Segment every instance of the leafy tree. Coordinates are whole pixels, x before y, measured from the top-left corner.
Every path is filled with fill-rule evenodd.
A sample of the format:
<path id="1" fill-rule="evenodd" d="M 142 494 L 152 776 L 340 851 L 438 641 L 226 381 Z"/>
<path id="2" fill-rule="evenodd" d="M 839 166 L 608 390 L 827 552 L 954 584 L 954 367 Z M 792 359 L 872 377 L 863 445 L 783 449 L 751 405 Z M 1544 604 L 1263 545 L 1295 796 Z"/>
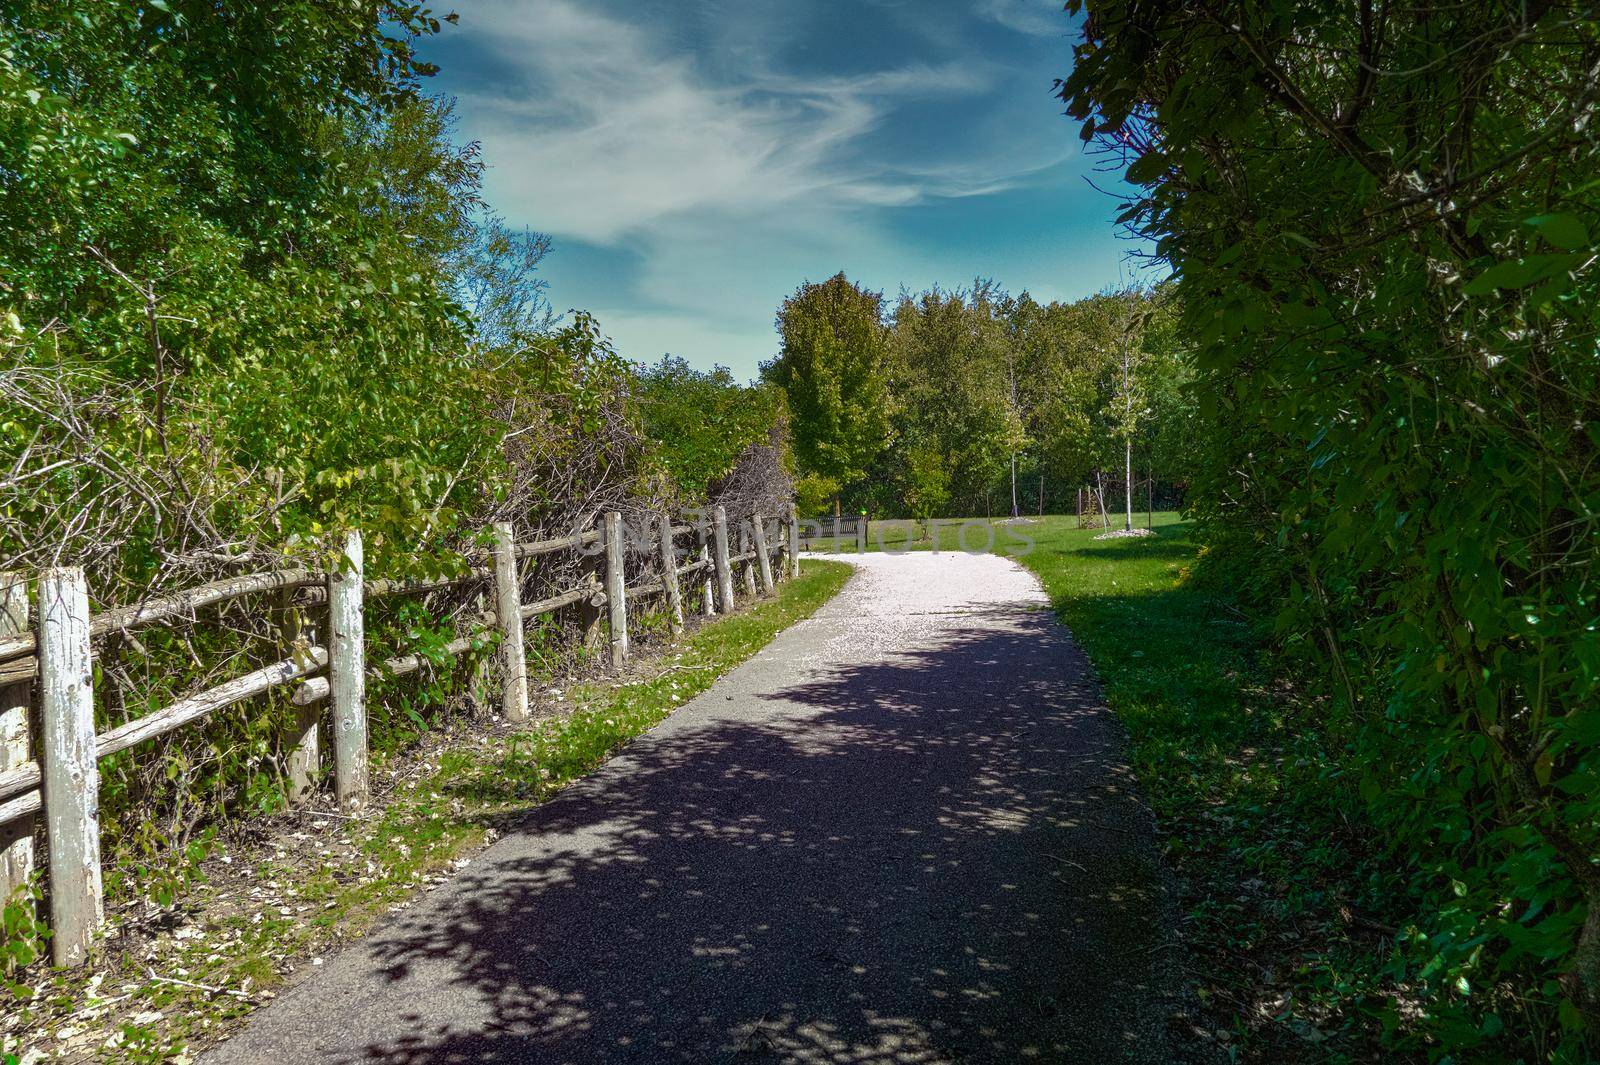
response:
<path id="1" fill-rule="evenodd" d="M 1025 464 L 1058 483 L 1080 482 L 1096 470 L 1130 465 L 1135 454 L 1164 476 L 1176 476 L 1190 452 L 1182 434 L 1190 424 L 1175 300 L 1163 289 L 1097 296 L 1071 304 L 1039 304 L 1026 293 L 1014 298 L 993 281 L 979 279 L 968 290 L 901 293 L 887 329 L 883 408 L 894 410 L 893 434 L 881 418 L 877 423 L 884 436 L 860 450 L 876 456 L 844 494 L 880 513 L 910 512 L 918 517 L 986 510 L 998 492 L 1009 492 L 1013 516 L 1018 512 Z M 840 480 L 812 469 L 799 482 L 806 499 L 840 493 Z M 1134 323 L 1127 378 L 1121 374 L 1121 338 Z M 789 394 L 792 408 L 806 403 L 807 395 Z"/>
<path id="2" fill-rule="evenodd" d="M 1102 382 L 1101 417 L 1111 438 L 1118 444 L 1120 453 L 1104 465 L 1122 465 L 1124 483 L 1125 529 L 1133 529 L 1135 448 L 1150 456 L 1161 425 L 1154 398 L 1159 388 L 1166 407 L 1183 406 L 1169 384 L 1178 371 L 1184 351 L 1174 336 L 1170 289 L 1130 287 L 1105 293 L 1094 299 Z M 1169 465 L 1178 456 L 1166 455 Z M 1178 412 L 1166 410 L 1169 417 Z"/>
<path id="3" fill-rule="evenodd" d="M 1099 413 L 1104 401 L 1099 388 L 1105 362 L 1105 345 L 1097 331 L 1094 300 L 1040 305 L 1025 293 L 1010 303 L 1006 313 L 1008 342 L 1017 352 L 1020 405 L 1026 437 L 1033 449 L 1038 470 L 1060 483 L 1081 483 L 1100 462 Z"/>
<path id="4" fill-rule="evenodd" d="M 1190 388 L 1193 376 L 1192 351 L 1183 322 L 1182 304 L 1174 287 L 1164 284 L 1150 293 L 1150 305 L 1144 316 L 1141 343 L 1144 392 L 1149 413 L 1135 446 L 1135 459 L 1143 456 L 1148 470 L 1158 477 L 1185 484 L 1193 475 L 1195 459 L 1201 452 L 1196 404 Z"/>
<path id="5" fill-rule="evenodd" d="M 882 297 L 851 282 L 843 272 L 821 283 L 805 283 L 780 306 L 776 322 L 781 341 L 780 354 L 762 367 L 764 378 L 782 389 L 788 398 L 795 452 L 802 470 L 845 487 L 861 479 L 891 438 L 891 396 L 888 388 L 886 332 L 882 320 Z"/>
<path id="6" fill-rule="evenodd" d="M 20 0 L 0 6 L 0 471 L 0 569 L 36 569 L 67 558 L 86 567 L 97 607 L 324 550 L 328 532 L 354 526 L 365 532 L 369 572 L 457 572 L 485 520 L 569 529 L 595 503 L 620 503 L 647 481 L 650 455 L 626 411 L 627 368 L 584 314 L 556 327 L 532 271 L 544 251 L 538 237 L 506 236 L 481 203 L 477 150 L 452 141 L 448 105 L 425 99 L 414 44 L 441 21 L 417 4 L 275 0 L 245 4 Z M 177 851 L 220 801 L 265 806 L 277 790 L 286 701 L 241 718 L 229 716 L 163 739 L 160 756 L 108 760 L 101 768 L 102 808 L 110 853 Z M 262 611 L 191 635 L 149 634 L 138 648 L 112 640 L 100 649 L 96 715 L 113 725 L 222 679 L 198 665 L 256 659 L 275 638 Z M 415 612 L 370 620 L 371 655 L 406 653 L 453 623 Z M 402 735 L 417 708 L 373 700 L 374 737 Z M 481 319 L 472 321 L 462 303 L 477 293 Z"/>
<path id="7" fill-rule="evenodd" d="M 0 273 L 28 363 L 59 376 L 118 384 L 151 416 L 149 438 L 126 416 L 104 426 L 97 442 L 125 450 L 109 468 L 195 467 L 149 499 L 141 536 L 85 537 L 82 559 L 107 559 L 96 586 L 107 595 L 134 595 L 167 561 L 157 539 L 218 537 L 200 469 L 221 461 L 241 472 L 226 504 L 231 536 L 313 534 L 361 516 L 381 544 L 437 522 L 446 485 L 486 454 L 484 410 L 470 395 L 463 320 L 440 264 L 458 243 L 455 233 L 476 202 L 477 162 L 442 139 L 435 115 L 419 105 L 412 41 L 439 25 L 423 8 L 385 4 L 263 3 L 238 10 L 175 0 L 163 5 L 21 2 L 0 13 L 0 256 Z M 19 524 L 36 543 L 78 512 L 57 506 L 85 490 L 64 467 L 56 479 L 39 480 Z M 55 427 L 26 420 L 16 426 L 17 444 Z M 244 514 L 268 509 L 269 529 L 240 528 Z"/>
<path id="8" fill-rule="evenodd" d="M 995 286 L 980 283 L 971 292 L 946 292 L 935 289 L 916 297 L 903 296 L 895 311 L 893 325 L 893 382 L 902 425 L 894 477 L 903 496 L 910 480 L 919 486 L 910 490 L 926 502 L 930 485 L 945 484 L 946 499 L 963 501 L 968 508 L 986 498 L 1022 444 L 1022 425 L 1013 404 L 1011 365 Z M 929 477 L 928 465 L 936 455 L 942 458 L 947 470 L 937 479 Z"/>
<path id="9" fill-rule="evenodd" d="M 837 481 L 814 474 L 805 474 L 795 480 L 797 507 L 801 513 L 809 515 L 818 515 L 829 505 L 837 506 L 842 489 Z"/>
<path id="10" fill-rule="evenodd" d="M 1109 408 L 1110 419 L 1124 447 L 1125 469 L 1124 491 L 1125 513 L 1125 529 L 1131 531 L 1133 527 L 1133 449 L 1135 436 L 1149 414 L 1145 385 L 1140 316 L 1132 300 L 1125 295 L 1116 302 L 1121 304 L 1114 326 L 1116 332 L 1114 361 L 1113 398 Z"/>
<path id="11" fill-rule="evenodd" d="M 768 384 L 739 385 L 726 367 L 718 366 L 707 372 L 693 370 L 684 358 L 665 355 L 656 365 L 637 368 L 633 391 L 647 436 L 653 441 L 659 457 L 679 491 L 688 499 L 704 500 L 712 483 L 727 476 L 747 447 L 767 441 L 772 429 L 784 419 L 783 394 Z"/>
<path id="12" fill-rule="evenodd" d="M 903 454 L 903 467 L 900 472 L 901 493 L 905 508 L 911 517 L 925 520 L 943 513 L 950 500 L 951 469 L 946 456 L 929 444 L 915 443 L 905 447 Z"/>
<path id="13" fill-rule="evenodd" d="M 1600 1046 L 1600 648 L 1593 622 L 1600 595 L 1600 405 L 1597 144 L 1592 115 L 1600 27 L 1588 6 L 1503 1 L 1437 6 L 1218 3 L 1197 5 L 1091 0 L 1087 36 L 1060 91 L 1086 137 L 1138 187 L 1122 216 L 1171 262 L 1192 342 L 1199 425 L 1194 501 L 1212 547 L 1207 558 L 1276 618 L 1277 637 L 1339 696 L 1313 727 L 1329 764 L 1328 803 L 1347 810 L 1366 800 L 1366 833 L 1384 844 L 1392 889 L 1373 899 L 1407 929 L 1392 965 L 1387 1027 L 1397 1046 L 1455 1060 L 1591 1060 Z"/>

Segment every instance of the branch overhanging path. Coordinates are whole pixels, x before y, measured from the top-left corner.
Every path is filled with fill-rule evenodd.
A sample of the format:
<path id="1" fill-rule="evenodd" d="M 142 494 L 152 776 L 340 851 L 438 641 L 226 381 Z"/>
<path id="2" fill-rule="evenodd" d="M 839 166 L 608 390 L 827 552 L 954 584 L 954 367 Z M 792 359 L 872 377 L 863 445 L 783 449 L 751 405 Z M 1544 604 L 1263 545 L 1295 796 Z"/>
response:
<path id="1" fill-rule="evenodd" d="M 298 984 L 205 1059 L 210 1062 L 691 1061 L 921 1062 L 1046 1060 L 1162 1062 L 1184 1060 L 1186 1038 L 1172 897 L 1162 873 L 1151 823 L 1122 755 L 1123 733 L 1104 705 L 1084 657 L 1050 611 L 1035 579 L 1007 558 L 947 553 L 852 556 L 859 569 L 844 591 L 599 769 L 542 807 L 455 878 Z"/>

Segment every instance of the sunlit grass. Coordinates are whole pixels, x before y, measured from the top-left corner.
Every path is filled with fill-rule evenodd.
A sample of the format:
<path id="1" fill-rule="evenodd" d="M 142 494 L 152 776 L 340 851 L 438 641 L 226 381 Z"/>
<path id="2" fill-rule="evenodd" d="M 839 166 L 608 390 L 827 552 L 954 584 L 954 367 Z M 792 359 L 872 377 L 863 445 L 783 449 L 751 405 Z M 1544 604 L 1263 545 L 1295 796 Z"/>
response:
<path id="1" fill-rule="evenodd" d="M 1080 542 L 1088 544 L 1105 529 L 1079 529 L 1076 516 L 1046 515 L 1042 518 L 1026 516 L 1016 520 L 997 518 L 875 519 L 868 523 L 867 551 L 921 551 L 938 550 L 1026 554 L 1032 542 L 1046 547 Z M 846 532 L 835 539 L 825 522 L 819 535 L 808 538 L 812 550 L 819 552 L 854 553 L 857 547 L 853 533 Z M 1158 511 L 1152 515 L 1138 510 L 1134 515 L 1134 527 L 1141 530 L 1152 523 L 1158 529 L 1180 524 L 1178 513 Z M 1120 515 L 1113 515 L 1111 529 L 1123 529 L 1124 521 Z"/>
<path id="2" fill-rule="evenodd" d="M 614 749 L 668 716 L 675 708 L 706 689 L 720 676 L 762 648 L 783 628 L 812 614 L 844 585 L 852 570 L 846 563 L 808 560 L 799 579 L 779 584 L 776 598 L 760 601 L 751 609 L 714 621 L 691 634 L 671 653 L 654 664 L 655 675 L 613 683 L 595 682 L 578 685 L 569 695 L 575 709 L 513 738 L 501 763 L 476 766 L 449 785 L 484 798 L 544 797 L 601 762 Z"/>

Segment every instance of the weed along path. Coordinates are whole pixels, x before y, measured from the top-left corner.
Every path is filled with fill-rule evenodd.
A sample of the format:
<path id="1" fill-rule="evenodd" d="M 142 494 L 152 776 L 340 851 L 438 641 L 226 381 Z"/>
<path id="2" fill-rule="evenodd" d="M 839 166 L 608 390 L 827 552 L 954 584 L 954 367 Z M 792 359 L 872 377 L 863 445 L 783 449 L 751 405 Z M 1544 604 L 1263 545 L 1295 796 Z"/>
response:
<path id="1" fill-rule="evenodd" d="M 1053 617 L 1034 578 L 1004 557 L 925 553 L 863 556 L 843 593 L 545 806 L 456 877 L 294 987 L 204 1060 L 211 1062 L 678 1061 L 917 1062 L 1167 1062 L 1184 1059 L 1172 924 L 1149 817 L 1132 790 L 1119 727 L 1104 708 L 1082 655 Z"/>

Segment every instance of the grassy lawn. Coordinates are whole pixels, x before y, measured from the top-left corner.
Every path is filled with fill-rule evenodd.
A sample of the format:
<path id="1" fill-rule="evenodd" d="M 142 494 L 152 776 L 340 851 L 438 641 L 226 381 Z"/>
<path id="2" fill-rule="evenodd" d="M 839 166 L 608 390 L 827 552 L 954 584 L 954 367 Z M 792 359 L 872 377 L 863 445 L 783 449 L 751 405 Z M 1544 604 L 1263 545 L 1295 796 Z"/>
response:
<path id="1" fill-rule="evenodd" d="M 1025 542 L 1030 539 L 1052 543 L 1069 534 L 1088 542 L 1102 530 L 1079 530 L 1073 516 L 1047 515 L 1041 519 L 1024 515 L 1016 524 L 1004 519 L 968 518 L 920 520 L 912 519 L 874 519 L 869 524 L 868 551 L 932 550 L 936 538 L 940 550 L 992 550 L 1009 554 L 1025 553 Z M 836 540 L 824 522 L 821 535 L 809 538 L 813 550 L 820 552 L 855 553 L 856 549 L 854 534 L 847 531 Z M 1153 520 L 1155 528 L 1178 524 L 1179 516 L 1172 512 L 1154 512 L 1136 511 L 1133 516 L 1135 529 L 1143 529 Z M 1112 529 L 1123 528 L 1123 516 L 1113 514 Z"/>
<path id="2" fill-rule="evenodd" d="M 584 682 L 559 693 L 561 704 L 525 732 L 493 732 L 468 721 L 449 735 L 424 737 L 420 750 L 374 767 L 375 810 L 363 820 L 309 810 L 262 825 L 263 840 L 209 856 L 194 872 L 195 882 L 159 921 L 156 933 L 108 939 L 92 965 L 71 973 L 35 967 L 5 976 L 0 1026 L 0 1061 L 10 1065 L 29 1049 L 68 1060 L 134 1062 L 190 1061 L 189 1045 L 209 1041 L 266 1001 L 296 971 L 321 964 L 321 954 L 362 932 L 427 887 L 444 882 L 498 835 L 513 828 L 528 809 L 552 796 L 761 648 L 785 627 L 810 615 L 842 587 L 852 569 L 843 563 L 808 560 L 799 579 L 780 583 L 776 597 L 697 627 L 658 658 L 641 657 L 620 680 Z"/>
<path id="3" fill-rule="evenodd" d="M 1370 1061 L 1377 1029 L 1364 1005 L 1381 993 L 1390 930 L 1372 917 L 1382 913 L 1384 885 L 1365 860 L 1371 847 L 1344 816 L 1340 784 L 1324 775 L 1319 751 L 1309 749 L 1295 721 L 1317 710 L 1315 701 L 1282 682 L 1260 657 L 1254 628 L 1224 593 L 1190 578 L 1199 549 L 1176 514 L 1156 512 L 1154 537 L 1096 541 L 1101 530 L 1077 528 L 1076 518 L 1051 516 L 1016 525 L 973 519 L 965 535 L 968 548 L 982 549 L 992 524 L 994 550 L 1012 556 L 1039 576 L 1059 615 L 1094 662 L 1109 704 L 1127 728 L 1132 763 L 1162 832 L 1165 855 L 1183 883 L 1185 927 L 1198 988 L 1234 1061 Z M 883 542 L 891 549 L 931 550 L 927 528 L 883 522 Z M 941 550 L 957 549 L 959 522 L 936 531 Z"/>

